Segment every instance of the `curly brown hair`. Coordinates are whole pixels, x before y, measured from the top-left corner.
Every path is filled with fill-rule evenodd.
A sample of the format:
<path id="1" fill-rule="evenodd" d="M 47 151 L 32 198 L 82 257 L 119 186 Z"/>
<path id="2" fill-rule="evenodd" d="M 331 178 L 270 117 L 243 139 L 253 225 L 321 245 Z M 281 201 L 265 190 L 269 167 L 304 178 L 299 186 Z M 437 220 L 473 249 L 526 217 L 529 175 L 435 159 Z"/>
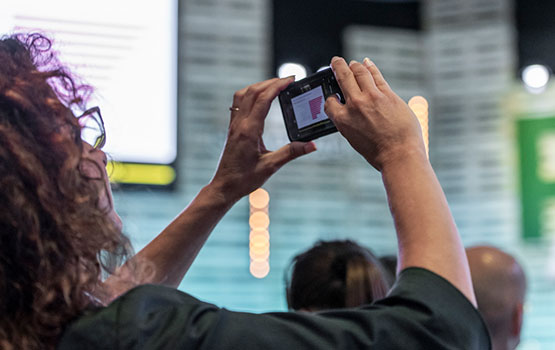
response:
<path id="1" fill-rule="evenodd" d="M 17 35 L 0 38 L 0 292 L 0 349 L 54 349 L 66 324 L 79 315 L 91 301 L 88 293 L 95 294 L 102 268 L 112 271 L 116 266 L 107 262 L 103 257 L 110 256 L 109 262 L 122 261 L 130 254 L 128 240 L 113 221 L 106 216 L 106 208 L 99 208 L 100 191 L 105 190 L 103 179 L 90 179 L 80 171 L 83 162 L 79 123 L 70 110 L 84 110 L 91 88 L 79 83 L 59 62 L 49 39 L 39 34 Z"/>

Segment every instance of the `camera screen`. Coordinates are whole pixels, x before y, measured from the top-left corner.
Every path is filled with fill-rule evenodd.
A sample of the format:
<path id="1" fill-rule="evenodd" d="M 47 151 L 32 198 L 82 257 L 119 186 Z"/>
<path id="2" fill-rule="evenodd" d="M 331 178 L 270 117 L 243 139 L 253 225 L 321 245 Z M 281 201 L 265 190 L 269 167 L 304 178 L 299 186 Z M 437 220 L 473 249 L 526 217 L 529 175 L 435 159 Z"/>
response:
<path id="1" fill-rule="evenodd" d="M 325 99 L 323 90 L 321 85 L 313 89 L 297 96 L 291 99 L 292 106 L 294 111 L 298 128 L 301 129 L 322 121 L 327 120 L 328 118 L 324 111 L 324 107 Z"/>
<path id="2" fill-rule="evenodd" d="M 283 115 L 288 136 L 291 141 L 309 141 L 337 131 L 337 129 L 333 123 L 324 112 L 324 107 L 326 98 L 335 95 L 344 104 L 344 98 L 331 69 L 325 69 L 299 81 L 292 83 L 278 95 Z"/>

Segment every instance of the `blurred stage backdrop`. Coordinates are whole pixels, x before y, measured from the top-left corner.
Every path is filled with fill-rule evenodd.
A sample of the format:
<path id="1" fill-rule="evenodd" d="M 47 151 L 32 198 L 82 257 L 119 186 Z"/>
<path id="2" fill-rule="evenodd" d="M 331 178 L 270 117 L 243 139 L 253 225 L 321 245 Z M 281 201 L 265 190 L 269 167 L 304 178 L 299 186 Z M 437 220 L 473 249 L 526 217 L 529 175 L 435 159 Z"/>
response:
<path id="1" fill-rule="evenodd" d="M 543 18 L 534 18 L 528 10 L 541 2 L 498 0 L 351 1 L 227 0 L 179 0 L 178 25 L 178 76 L 176 144 L 178 157 L 126 161 L 162 166 L 162 188 L 124 186 L 115 193 L 117 209 L 125 221 L 125 229 L 138 251 L 156 235 L 211 179 L 225 140 L 232 94 L 246 85 L 274 76 L 283 63 L 300 63 L 309 74 L 328 64 L 335 53 L 358 61 L 367 56 L 376 62 L 395 91 L 407 101 L 416 95 L 426 98 L 412 106 L 429 130 L 429 156 L 448 199 L 465 244 L 493 244 L 517 256 L 527 271 L 529 286 L 523 337 L 520 349 L 555 349 L 555 250 L 552 242 L 555 231 L 555 90 L 538 69 L 526 87 L 520 73 L 528 65 L 540 63 L 553 67 L 555 51 L 541 48 L 552 44 L 555 28 L 547 27 Z M 265 191 L 241 200 L 217 227 L 179 288 L 207 301 L 235 310 L 260 312 L 286 309 L 283 280 L 290 258 L 319 239 L 356 239 L 381 255 L 395 253 L 395 235 L 379 174 L 357 155 L 337 133 L 316 141 L 319 150 L 282 168 L 264 187 Z M 266 125 L 265 142 L 273 150 L 288 142 L 278 104 L 273 106 Z M 151 109 L 145 123 L 152 125 L 168 117 Z M 146 63 L 141 69 L 157 71 L 163 63 Z M 162 141 L 145 137 L 138 142 L 153 146 Z M 157 84 L 139 84 L 140 89 L 157 90 Z M 157 52 L 150 53 L 152 60 L 159 59 Z M 154 181 L 146 176 L 144 182 Z"/>

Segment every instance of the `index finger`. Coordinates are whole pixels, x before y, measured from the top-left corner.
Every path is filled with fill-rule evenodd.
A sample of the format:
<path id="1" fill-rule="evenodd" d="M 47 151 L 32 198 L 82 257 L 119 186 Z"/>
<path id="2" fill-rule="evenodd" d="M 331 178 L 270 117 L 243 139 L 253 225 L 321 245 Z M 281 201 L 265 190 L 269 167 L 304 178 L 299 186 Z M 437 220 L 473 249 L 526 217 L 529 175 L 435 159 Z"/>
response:
<path id="1" fill-rule="evenodd" d="M 290 84 L 294 81 L 292 77 L 288 77 L 273 81 L 272 83 L 264 87 L 264 89 L 257 97 L 252 107 L 249 117 L 263 124 L 266 117 L 269 111 L 272 102 L 279 94 L 282 91 Z"/>
<path id="2" fill-rule="evenodd" d="M 277 78 L 273 78 L 267 80 L 256 83 L 248 87 L 244 98 L 242 102 L 241 107 L 248 110 L 251 109 L 259 94 L 263 93 L 267 87 L 280 80 Z"/>
<path id="3" fill-rule="evenodd" d="M 361 90 L 356 80 L 352 71 L 343 58 L 337 56 L 333 58 L 332 57 L 331 66 L 335 74 L 336 79 L 346 99 L 350 99 L 355 96 L 361 93 Z"/>

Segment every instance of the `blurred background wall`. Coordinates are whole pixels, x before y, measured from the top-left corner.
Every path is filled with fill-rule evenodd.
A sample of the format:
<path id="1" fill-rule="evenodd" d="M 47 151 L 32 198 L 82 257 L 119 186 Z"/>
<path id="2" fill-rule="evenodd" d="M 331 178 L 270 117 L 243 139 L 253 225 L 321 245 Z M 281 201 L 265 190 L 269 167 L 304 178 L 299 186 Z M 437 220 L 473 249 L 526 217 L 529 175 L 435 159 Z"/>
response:
<path id="1" fill-rule="evenodd" d="M 529 291 L 521 349 L 555 349 L 555 292 L 551 215 L 554 219 L 550 171 L 553 161 L 549 133 L 544 137 L 541 131 L 550 129 L 549 118 L 555 115 L 555 94 L 549 85 L 540 93 L 531 93 L 523 87 L 518 73 L 522 62 L 522 51 L 531 52 L 520 44 L 516 25 L 529 20 L 521 16 L 523 5 L 507 0 L 438 0 L 395 2 L 384 1 L 374 6 L 379 15 L 359 16 L 351 22 L 343 20 L 347 10 L 338 7 L 320 11 L 323 18 L 306 20 L 305 26 L 315 28 L 320 35 L 294 28 L 307 10 L 297 2 L 281 0 L 181 0 L 180 4 L 179 61 L 180 66 L 178 183 L 175 192 L 135 190 L 116 191 L 116 204 L 137 251 L 141 248 L 175 216 L 211 178 L 224 143 L 233 92 L 251 83 L 275 76 L 277 67 L 288 60 L 303 63 L 310 72 L 327 63 L 334 53 L 360 60 L 367 56 L 374 60 L 394 89 L 406 100 L 416 95 L 424 96 L 429 102 L 430 159 L 444 188 L 465 244 L 493 244 L 515 254 L 524 266 L 529 278 Z M 256 278 L 249 272 L 249 199 L 242 199 L 217 227 L 179 288 L 202 299 L 231 309 L 260 312 L 286 309 L 283 277 L 290 258 L 319 239 L 351 238 L 369 246 L 378 254 L 395 253 L 394 231 L 379 174 L 351 149 L 339 135 L 335 134 L 316 141 L 319 151 L 283 167 L 264 187 L 269 193 L 270 271 L 264 278 Z M 287 143 L 287 138 L 278 106 L 274 106 L 266 124 L 265 142 L 272 149 Z M 538 225 L 526 226 L 523 221 L 521 188 L 536 189 L 535 195 L 525 201 L 538 204 L 530 220 Z M 548 121 L 540 126 L 536 136 L 522 136 L 529 121 Z M 521 31 L 531 40 L 545 37 L 540 27 Z M 536 161 L 530 164 L 519 149 L 532 149 Z M 365 1 L 345 1 L 346 6 L 364 6 Z M 544 169 L 547 175 L 536 178 L 537 169 Z M 336 24 L 332 16 L 339 16 L 343 19 Z"/>

